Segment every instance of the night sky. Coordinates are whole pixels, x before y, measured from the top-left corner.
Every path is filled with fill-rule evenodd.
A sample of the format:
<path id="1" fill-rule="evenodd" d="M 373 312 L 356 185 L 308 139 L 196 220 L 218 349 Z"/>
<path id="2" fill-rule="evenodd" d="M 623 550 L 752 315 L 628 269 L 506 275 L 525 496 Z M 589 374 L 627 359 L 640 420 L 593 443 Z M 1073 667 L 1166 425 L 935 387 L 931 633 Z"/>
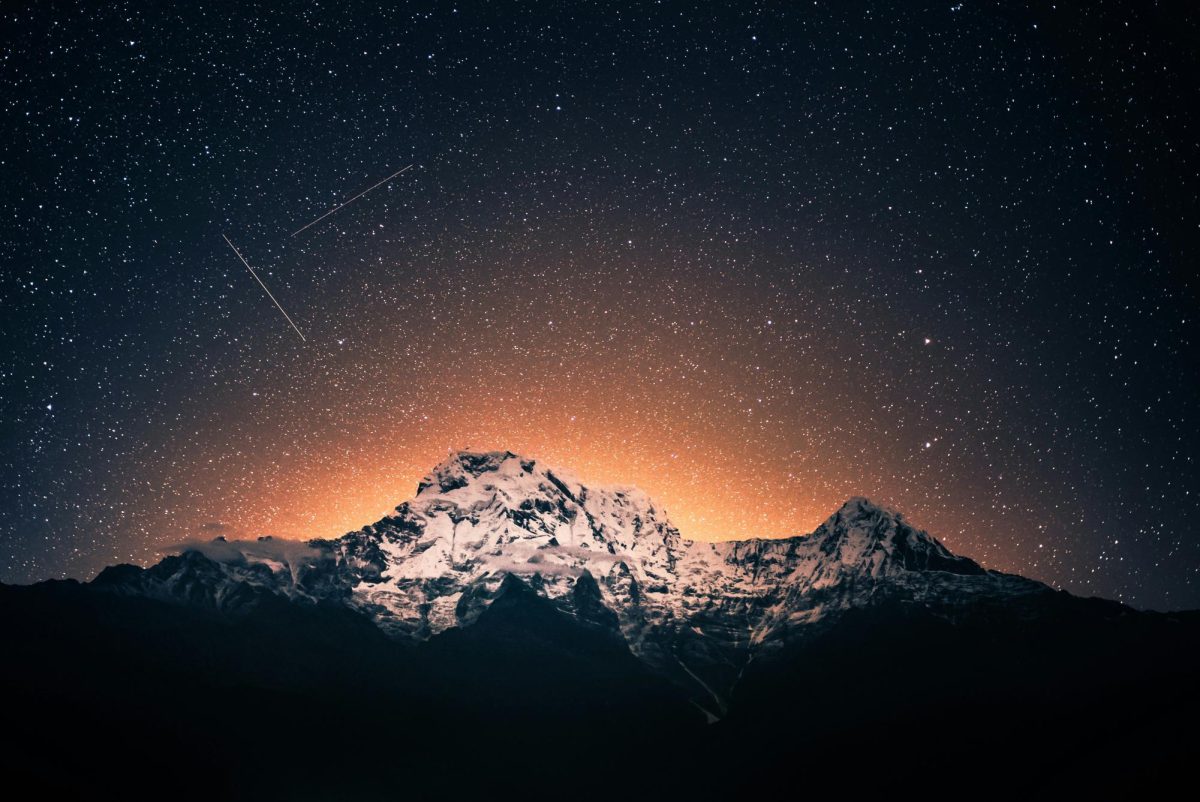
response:
<path id="1" fill-rule="evenodd" d="M 958 553 L 1071 590 L 1158 609 L 1200 606 L 1200 356 L 1196 335 L 1200 282 L 1200 30 L 1186 3 L 838 3 L 474 5 L 470 3 L 237 5 L 25 2 L 0 8 L 0 581 L 90 576 L 113 561 L 154 562 L 165 547 L 202 536 L 332 537 L 374 520 L 413 494 L 418 479 L 452 449 L 507 449 L 573 469 L 586 480 L 640 485 L 664 505 L 685 536 L 704 540 L 808 533 L 852 494 L 895 506 Z M 410 163 L 411 169 L 293 238 L 297 228 Z M 301 340 L 222 238 L 236 245 L 305 335 Z"/>

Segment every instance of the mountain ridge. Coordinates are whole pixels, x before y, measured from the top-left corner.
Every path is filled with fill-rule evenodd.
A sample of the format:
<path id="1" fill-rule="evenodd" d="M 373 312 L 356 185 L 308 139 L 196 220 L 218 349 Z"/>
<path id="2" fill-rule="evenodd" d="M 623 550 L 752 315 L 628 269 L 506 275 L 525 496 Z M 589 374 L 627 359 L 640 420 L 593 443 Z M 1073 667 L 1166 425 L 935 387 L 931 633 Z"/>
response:
<path id="1" fill-rule="evenodd" d="M 895 511 L 853 496 L 809 536 L 710 543 L 685 540 L 652 498 L 628 489 L 599 488 L 506 451 L 448 459 L 395 513 L 340 538 L 303 543 L 270 539 L 200 542 L 149 567 L 112 566 L 87 584 L 69 580 L 0 588 L 0 617 L 13 658 L 0 663 L 0 680 L 16 693 L 6 720 L 22 735 L 0 759 L 9 775 L 68 785 L 73 797 L 111 786 L 124 797 L 175 786 L 180 755 L 205 756 L 192 791 L 202 798 L 461 798 L 518 786 L 532 796 L 704 798 L 778 793 L 781 766 L 799 765 L 805 790 L 842 794 L 894 793 L 899 778 L 918 779 L 926 795 L 958 797 L 965 786 L 997 798 L 1044 787 L 1048 796 L 1159 787 L 1190 777 L 1199 702 L 1200 613 L 1143 614 L 1117 602 L 1077 597 L 956 555 Z M 143 789 L 110 767 L 130 763 L 164 775 Z M 339 742 L 312 761 L 313 743 L 333 733 Z"/>
<path id="2" fill-rule="evenodd" d="M 953 554 L 931 535 L 908 524 L 901 512 L 852 496 L 811 534 L 783 538 L 701 542 L 684 539 L 659 504 L 637 488 L 588 486 L 570 472 L 506 451 L 451 453 L 421 480 L 416 495 L 376 522 L 336 539 L 315 539 L 302 544 L 268 539 L 199 543 L 144 570 L 123 566 L 106 569 L 92 583 L 103 589 L 236 613 L 274 595 L 299 603 L 340 604 L 364 614 L 392 638 L 420 642 L 453 628 L 469 627 L 500 593 L 507 576 L 518 578 L 561 611 L 581 621 L 607 621 L 639 659 L 687 689 L 711 715 L 721 715 L 742 668 L 754 658 L 812 634 L 852 610 L 895 599 L 952 610 L 968 602 L 1055 592 L 1032 580 L 985 569 L 971 559 Z"/>

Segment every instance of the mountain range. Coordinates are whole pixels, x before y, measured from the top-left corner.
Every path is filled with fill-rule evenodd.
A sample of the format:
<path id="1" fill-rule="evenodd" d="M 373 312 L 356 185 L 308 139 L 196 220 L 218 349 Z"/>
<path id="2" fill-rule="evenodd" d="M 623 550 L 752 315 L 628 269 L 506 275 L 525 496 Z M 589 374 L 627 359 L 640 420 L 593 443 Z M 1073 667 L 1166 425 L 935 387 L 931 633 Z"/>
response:
<path id="1" fill-rule="evenodd" d="M 561 793 L 577 796 L 710 796 L 788 788 L 864 795 L 911 783 L 938 797 L 972 782 L 976 796 L 1162 788 L 1182 775 L 1194 749 L 1200 663 L 1200 615 L 1145 613 L 1102 599 L 1083 599 L 955 554 L 893 510 L 853 497 L 808 536 L 711 543 L 685 540 L 658 504 L 634 487 L 590 487 L 566 471 L 508 452 L 457 452 L 435 467 L 393 514 L 338 539 L 301 542 L 270 539 L 191 542 L 153 566 L 111 566 L 91 581 L 0 587 L 0 609 L 11 650 L 2 680 L 13 693 L 10 727 L 24 733 L 9 770 L 60 792 L 116 787 L 134 796 L 133 776 L 194 776 L 177 794 L 302 798 L 386 798 Z M 136 771 L 111 773 L 113 762 L 144 761 Z"/>

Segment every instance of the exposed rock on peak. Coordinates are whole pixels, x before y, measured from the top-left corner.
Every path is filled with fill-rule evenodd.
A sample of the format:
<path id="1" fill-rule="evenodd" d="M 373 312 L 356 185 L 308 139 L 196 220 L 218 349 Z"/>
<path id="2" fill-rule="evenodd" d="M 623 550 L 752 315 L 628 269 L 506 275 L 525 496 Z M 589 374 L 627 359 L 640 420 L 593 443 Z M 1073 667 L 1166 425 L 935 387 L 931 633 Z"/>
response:
<path id="1" fill-rule="evenodd" d="M 480 452 L 458 451 L 450 454 L 447 459 L 437 465 L 419 484 L 417 490 L 418 496 L 431 489 L 435 492 L 445 493 L 467 485 L 474 479 L 490 472 L 498 472 L 507 467 L 507 471 L 510 475 L 515 472 L 529 472 L 534 466 L 533 460 L 523 460 L 511 452 L 504 451 Z M 516 465 L 505 465 L 515 461 Z"/>
<path id="2" fill-rule="evenodd" d="M 885 517 L 900 521 L 904 516 L 893 509 L 876 504 L 866 497 L 860 496 L 852 496 L 838 510 L 833 517 L 849 521 Z"/>
<path id="3" fill-rule="evenodd" d="M 985 571 L 972 560 L 953 554 L 928 533 L 911 527 L 899 512 L 873 503 L 863 497 L 852 497 L 810 536 L 819 544 L 821 552 L 862 575 L 875 577 L 899 572 L 938 571 L 965 574 L 981 574 Z"/>

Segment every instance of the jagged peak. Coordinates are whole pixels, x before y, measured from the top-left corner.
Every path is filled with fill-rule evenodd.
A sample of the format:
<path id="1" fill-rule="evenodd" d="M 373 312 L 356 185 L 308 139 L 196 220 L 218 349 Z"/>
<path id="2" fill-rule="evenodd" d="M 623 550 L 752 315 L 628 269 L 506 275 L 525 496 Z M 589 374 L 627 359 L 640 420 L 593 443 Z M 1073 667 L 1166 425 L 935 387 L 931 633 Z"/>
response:
<path id="1" fill-rule="evenodd" d="M 813 533 L 812 537 L 819 539 L 835 536 L 839 537 L 845 533 L 856 533 L 873 541 L 890 541 L 896 539 L 912 539 L 923 542 L 937 543 L 929 534 L 912 526 L 899 511 L 887 506 L 875 503 L 865 496 L 852 496 Z"/>
<path id="2" fill-rule="evenodd" d="M 394 512 L 364 531 L 368 537 L 377 530 L 394 533 L 403 528 L 405 539 L 443 536 L 441 525 L 429 523 L 445 516 L 456 526 L 465 520 L 471 526 L 471 540 L 452 541 L 460 553 L 466 542 L 493 548 L 515 539 L 526 539 L 521 530 L 534 538 L 556 537 L 556 544 L 592 548 L 601 543 L 612 554 L 642 542 L 661 542 L 673 549 L 680 537 L 665 511 L 647 493 L 633 486 L 586 485 L 572 472 L 508 450 L 480 451 L 461 450 L 450 453 L 423 478 L 414 497 L 396 507 Z"/>
<path id="3" fill-rule="evenodd" d="M 773 543 L 804 542 L 849 529 L 875 529 L 877 524 L 885 521 L 895 526 L 882 526 L 881 532 L 901 527 L 918 533 L 927 538 L 933 539 L 926 533 L 913 529 L 903 514 L 891 507 L 877 504 L 864 496 L 851 496 L 812 533 L 777 537 L 747 537 L 714 542 L 723 546 L 759 547 Z"/>
<path id="4" fill-rule="evenodd" d="M 528 473 L 534 469 L 535 460 L 524 458 L 510 451 L 490 451 L 484 452 L 465 450 L 453 451 L 426 475 L 418 485 L 417 492 L 418 497 L 428 491 L 437 492 L 446 492 L 465 486 L 473 479 L 492 472 L 501 472 L 511 474 L 523 472 Z"/>
<path id="5" fill-rule="evenodd" d="M 865 519 L 875 519 L 884 517 L 901 522 L 904 518 L 903 514 L 893 508 L 877 504 L 864 496 L 851 496 L 830 519 L 839 519 L 850 521 Z"/>
<path id="6" fill-rule="evenodd" d="M 862 496 L 850 498 L 824 523 L 813 533 L 813 537 L 822 542 L 824 550 L 840 550 L 845 542 L 858 542 L 857 548 L 875 549 L 881 548 L 904 569 L 910 571 L 932 570 L 963 574 L 985 573 L 978 564 L 968 558 L 954 554 L 930 534 L 909 524 L 901 513 L 892 508 L 877 504 Z"/>
<path id="7" fill-rule="evenodd" d="M 422 479 L 417 488 L 417 497 L 446 494 L 475 483 L 477 479 L 492 484 L 519 487 L 525 478 L 532 478 L 539 483 L 544 480 L 571 500 L 581 503 L 585 495 L 604 494 L 620 502 L 627 502 L 635 507 L 644 508 L 653 513 L 663 511 L 646 492 L 634 485 L 585 485 L 574 472 L 506 450 L 484 451 L 458 450 L 451 453 Z"/>

